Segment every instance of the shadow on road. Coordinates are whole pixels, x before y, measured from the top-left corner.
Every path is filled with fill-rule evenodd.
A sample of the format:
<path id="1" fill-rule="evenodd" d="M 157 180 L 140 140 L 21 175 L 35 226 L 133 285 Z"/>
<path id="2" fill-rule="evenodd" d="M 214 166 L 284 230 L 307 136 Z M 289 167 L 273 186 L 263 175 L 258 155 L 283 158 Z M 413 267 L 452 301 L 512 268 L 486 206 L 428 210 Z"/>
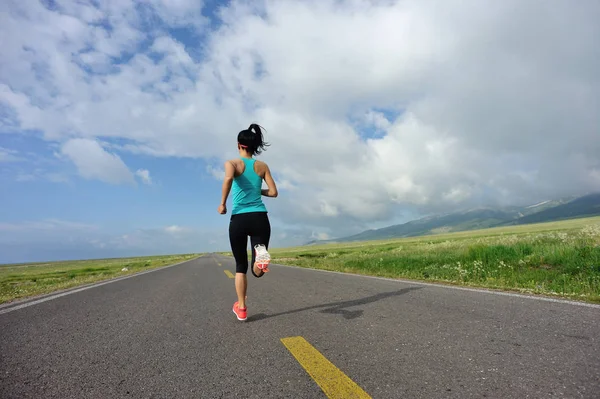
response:
<path id="1" fill-rule="evenodd" d="M 414 290 L 422 289 L 424 287 L 409 287 L 394 291 L 381 293 L 366 297 L 357 299 L 330 303 L 310 306 L 278 313 L 270 314 L 259 313 L 248 317 L 247 321 L 257 321 L 279 316 L 296 313 L 312 309 L 325 308 L 319 312 L 321 313 L 338 314 L 349 320 L 362 316 L 364 310 L 348 310 L 345 308 L 367 304 L 391 297 L 402 295 Z"/>

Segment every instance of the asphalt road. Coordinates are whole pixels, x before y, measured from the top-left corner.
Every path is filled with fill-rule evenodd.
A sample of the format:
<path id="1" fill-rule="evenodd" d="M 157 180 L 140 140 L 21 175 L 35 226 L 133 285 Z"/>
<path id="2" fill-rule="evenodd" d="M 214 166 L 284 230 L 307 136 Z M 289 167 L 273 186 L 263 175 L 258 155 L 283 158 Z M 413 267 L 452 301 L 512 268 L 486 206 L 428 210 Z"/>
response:
<path id="1" fill-rule="evenodd" d="M 233 281 L 224 271 L 235 271 L 232 259 L 211 254 L 187 263 L 77 292 L 18 309 L 4 308 L 0 314 L 0 398 L 326 398 L 325 392 L 282 342 L 285 337 L 302 337 L 372 398 L 600 398 L 600 307 L 548 301 L 272 265 L 271 272 L 259 280 L 249 274 L 248 321 L 239 323 L 231 309 L 235 296 Z"/>

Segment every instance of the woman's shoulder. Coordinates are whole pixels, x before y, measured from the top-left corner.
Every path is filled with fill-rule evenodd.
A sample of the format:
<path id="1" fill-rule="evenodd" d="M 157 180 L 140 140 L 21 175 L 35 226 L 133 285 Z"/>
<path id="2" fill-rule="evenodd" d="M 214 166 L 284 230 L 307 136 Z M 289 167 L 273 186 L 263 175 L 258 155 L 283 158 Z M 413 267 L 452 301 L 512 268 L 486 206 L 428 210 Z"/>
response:
<path id="1" fill-rule="evenodd" d="M 267 166 L 266 162 L 256 159 L 255 162 L 258 165 L 263 166 Z"/>
<path id="2" fill-rule="evenodd" d="M 245 167 L 242 160 L 233 158 L 235 159 L 229 159 L 225 161 L 225 168 L 227 169 L 228 167 L 233 168 L 233 173 L 234 177 L 236 177 L 240 175 L 244 171 Z"/>
<path id="3" fill-rule="evenodd" d="M 268 169 L 268 164 L 266 162 L 258 160 L 256 160 L 255 163 L 255 168 L 257 168 L 261 170 L 261 171 L 264 170 Z"/>
<path id="4" fill-rule="evenodd" d="M 258 160 L 255 161 L 254 169 L 257 174 L 259 174 L 259 176 L 264 177 L 267 170 L 268 170 L 268 166 L 266 162 Z"/>
<path id="5" fill-rule="evenodd" d="M 231 164 L 235 166 L 238 166 L 243 164 L 243 161 L 241 159 L 237 158 L 232 158 L 234 159 L 229 159 L 224 162 L 227 163 Z"/>

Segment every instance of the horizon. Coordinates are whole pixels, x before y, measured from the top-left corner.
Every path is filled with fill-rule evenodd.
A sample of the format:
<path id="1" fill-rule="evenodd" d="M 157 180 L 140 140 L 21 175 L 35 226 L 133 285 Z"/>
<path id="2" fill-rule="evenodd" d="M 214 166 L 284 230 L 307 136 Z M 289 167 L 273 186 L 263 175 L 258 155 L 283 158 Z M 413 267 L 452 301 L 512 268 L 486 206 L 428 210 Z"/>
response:
<path id="1" fill-rule="evenodd" d="M 142 3 L 126 0 L 114 4 L 61 0 L 22 2 L 10 0 L 0 4 L 4 17 L 0 32 L 11 39 L 3 45 L 0 69 L 0 198 L 0 264 L 42 262 L 60 259 L 98 259 L 168 254 L 230 251 L 227 228 L 230 216 L 217 214 L 224 160 L 237 157 L 236 135 L 254 122 L 265 128 L 265 140 L 272 144 L 259 158 L 269 164 L 280 192 L 278 199 L 264 198 L 273 228 L 271 247 L 286 248 L 321 239 L 339 238 L 469 207 L 519 206 L 594 192 L 600 185 L 600 142 L 597 137 L 600 115 L 594 105 L 600 101 L 600 55 L 596 50 L 600 29 L 593 16 L 600 14 L 600 3 L 586 1 L 577 8 L 555 0 L 543 7 L 514 0 L 466 5 L 460 2 L 375 1 L 265 2 L 183 0 L 169 7 L 163 0 Z"/>
<path id="2" fill-rule="evenodd" d="M 133 254 L 123 257 L 115 257 L 105 258 L 101 257 L 89 258 L 70 258 L 29 262 L 0 263 L 0 266 L 16 266 L 32 264 L 69 262 L 74 261 L 86 261 L 135 258 L 190 255 L 191 254 L 198 255 L 216 253 L 224 253 L 231 252 L 230 247 L 229 249 L 218 251 L 208 251 L 181 253 L 158 253 L 147 255 L 139 255 Z M 292 246 L 276 246 L 271 248 L 279 250 L 293 249 L 304 246 L 311 246 L 315 244 L 328 245 L 333 244 L 372 241 L 374 239 L 367 239 L 352 241 L 345 240 L 354 236 L 337 237 L 333 237 L 327 240 L 313 240 Z M 376 241 L 383 240 L 411 238 L 462 233 L 466 231 L 476 231 L 500 228 L 506 228 L 506 226 L 499 225 L 495 226 L 471 229 L 451 231 L 436 233 L 432 231 L 429 234 L 409 236 L 398 236 L 394 238 L 376 239 Z M 600 195 L 600 191 L 596 192 L 589 192 L 579 196 L 570 196 L 543 201 L 537 204 L 530 205 L 512 206 L 507 207 L 529 208 L 544 204 L 551 201 L 565 201 L 570 202 L 574 200 L 593 195 Z M 469 212 L 470 210 L 457 210 L 459 211 L 448 213 L 442 213 L 429 215 L 402 223 L 402 225 L 429 218 L 433 218 L 450 215 L 462 212 Z M 570 220 L 587 219 L 595 216 L 575 216 L 556 220 L 541 222 L 525 223 L 528 224 L 542 224 L 553 223 Z M 379 230 L 397 226 L 398 225 L 389 225 L 380 228 L 363 230 L 359 235 L 366 232 Z M 495 208 L 487 207 L 484 209 L 500 210 L 504 208 Z M 481 209 L 483 208 L 475 208 L 471 210 Z"/>

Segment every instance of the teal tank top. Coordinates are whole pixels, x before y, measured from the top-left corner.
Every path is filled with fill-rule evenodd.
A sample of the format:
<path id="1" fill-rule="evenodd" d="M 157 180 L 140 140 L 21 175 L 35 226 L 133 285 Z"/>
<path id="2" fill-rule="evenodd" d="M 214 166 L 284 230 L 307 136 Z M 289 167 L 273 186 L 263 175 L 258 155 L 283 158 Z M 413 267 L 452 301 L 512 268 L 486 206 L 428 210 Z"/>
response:
<path id="1" fill-rule="evenodd" d="M 232 215 L 241 213 L 256 212 L 268 212 L 262 200 L 261 190 L 262 188 L 262 179 L 254 170 L 254 165 L 256 161 L 253 159 L 241 158 L 245 165 L 244 171 L 241 175 L 234 178 L 232 185 L 232 201 L 233 199 Z"/>

